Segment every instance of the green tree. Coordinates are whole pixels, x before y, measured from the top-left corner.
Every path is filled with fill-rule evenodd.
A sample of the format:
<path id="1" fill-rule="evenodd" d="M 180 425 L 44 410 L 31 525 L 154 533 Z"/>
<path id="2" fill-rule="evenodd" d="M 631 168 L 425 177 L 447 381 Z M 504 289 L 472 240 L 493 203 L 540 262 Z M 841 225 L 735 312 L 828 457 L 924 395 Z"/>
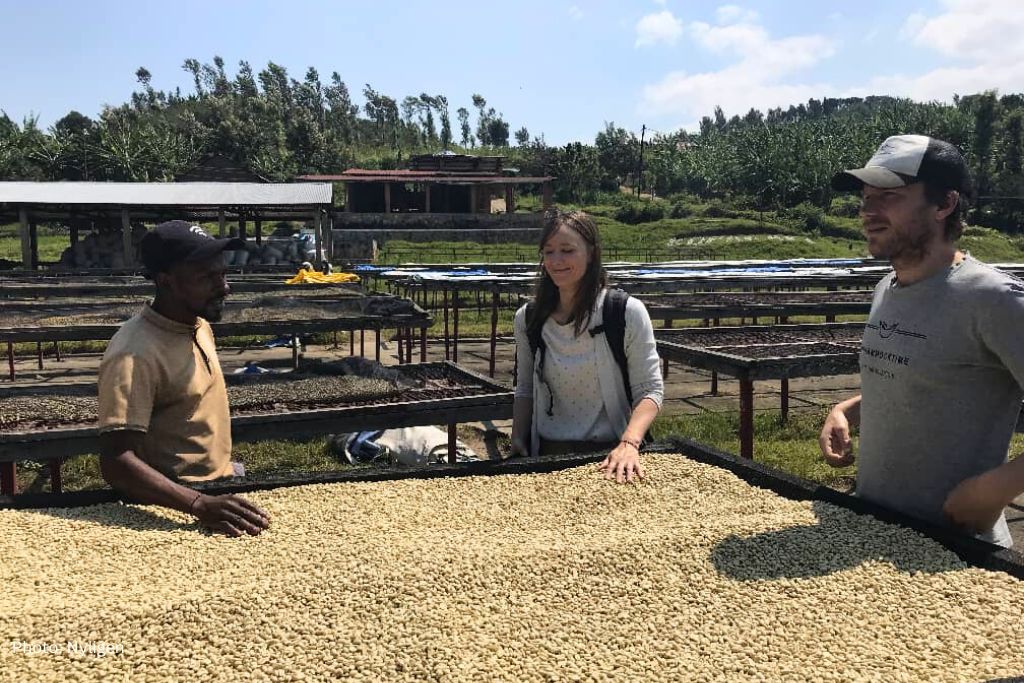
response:
<path id="1" fill-rule="evenodd" d="M 463 147 L 470 147 L 474 146 L 473 136 L 469 121 L 469 112 L 466 108 L 460 107 L 457 111 L 457 115 L 460 123 L 461 143 Z"/>

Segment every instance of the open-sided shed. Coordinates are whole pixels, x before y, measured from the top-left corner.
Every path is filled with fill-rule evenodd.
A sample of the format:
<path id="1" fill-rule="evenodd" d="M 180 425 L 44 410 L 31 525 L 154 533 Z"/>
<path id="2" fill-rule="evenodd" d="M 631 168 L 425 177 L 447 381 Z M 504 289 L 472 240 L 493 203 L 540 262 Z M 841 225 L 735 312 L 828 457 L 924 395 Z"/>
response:
<path id="1" fill-rule="evenodd" d="M 0 182 L 0 223 L 19 222 L 21 227 L 22 262 L 25 268 L 36 269 L 39 263 L 35 226 L 40 222 L 59 222 L 69 226 L 72 246 L 77 242 L 79 229 L 97 224 L 119 224 L 122 230 L 125 266 L 129 267 L 135 264 L 135 249 L 132 234 L 133 220 L 137 226 L 177 218 L 195 220 L 218 220 L 220 236 L 227 235 L 227 221 L 238 222 L 238 235 L 245 237 L 247 221 L 254 220 L 256 235 L 259 240 L 263 220 L 311 220 L 315 228 L 318 261 L 330 236 L 330 229 L 324 229 L 324 220 L 332 203 L 332 186 L 328 183 L 235 183 L 227 182 L 142 183 L 75 182 Z"/>

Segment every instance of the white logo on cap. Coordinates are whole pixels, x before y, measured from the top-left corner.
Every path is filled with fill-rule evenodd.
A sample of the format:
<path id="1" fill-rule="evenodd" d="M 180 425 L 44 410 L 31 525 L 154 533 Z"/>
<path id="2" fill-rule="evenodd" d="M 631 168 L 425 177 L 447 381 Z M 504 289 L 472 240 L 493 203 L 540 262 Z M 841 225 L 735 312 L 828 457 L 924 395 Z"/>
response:
<path id="1" fill-rule="evenodd" d="M 883 167 L 893 172 L 915 177 L 919 170 L 920 166 L 928 147 L 929 141 L 928 136 L 914 135 L 902 135 L 900 136 L 892 136 L 885 140 L 865 166 L 868 168 L 873 167 Z"/>
<path id="2" fill-rule="evenodd" d="M 190 227 L 190 232 L 198 236 L 208 239 L 212 239 L 199 225 L 194 225 Z"/>
<path id="3" fill-rule="evenodd" d="M 897 153 L 898 149 L 896 145 L 893 142 L 887 141 L 881 145 L 877 151 L 874 156 L 877 157 L 885 156 Z"/>

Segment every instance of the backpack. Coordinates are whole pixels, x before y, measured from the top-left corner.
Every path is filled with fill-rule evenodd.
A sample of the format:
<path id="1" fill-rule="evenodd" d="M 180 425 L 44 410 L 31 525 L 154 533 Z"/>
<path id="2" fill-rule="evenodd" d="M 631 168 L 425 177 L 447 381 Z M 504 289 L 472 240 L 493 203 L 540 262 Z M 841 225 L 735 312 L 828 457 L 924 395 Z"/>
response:
<path id="1" fill-rule="evenodd" d="M 588 330 L 592 338 L 604 332 L 614 359 L 622 375 L 628 403 L 632 407 L 633 399 L 629 377 L 627 359 L 624 345 L 625 329 L 625 312 L 629 294 L 622 290 L 608 288 L 602 307 L 603 323 Z M 535 308 L 535 301 L 527 302 L 526 317 L 529 345 L 535 359 L 535 367 L 542 366 L 546 345 L 541 336 L 541 328 L 533 329 L 530 324 Z M 538 350 L 541 355 L 537 358 Z"/>

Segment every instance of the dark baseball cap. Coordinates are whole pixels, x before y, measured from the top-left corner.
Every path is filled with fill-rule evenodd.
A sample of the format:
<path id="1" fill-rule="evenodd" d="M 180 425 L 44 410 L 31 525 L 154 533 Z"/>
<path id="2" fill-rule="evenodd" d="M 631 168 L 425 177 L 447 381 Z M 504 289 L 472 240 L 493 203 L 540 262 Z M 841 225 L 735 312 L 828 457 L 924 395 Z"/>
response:
<path id="1" fill-rule="evenodd" d="M 226 250 L 244 249 L 245 241 L 239 238 L 213 238 L 201 227 L 184 220 L 173 220 L 157 225 L 144 236 L 140 244 L 141 258 L 144 266 L 151 273 L 162 272 L 167 270 L 176 263 L 205 261 L 214 258 Z"/>
<path id="2" fill-rule="evenodd" d="M 955 146 L 945 141 L 921 135 L 899 135 L 887 138 L 863 168 L 846 170 L 836 174 L 831 181 L 833 189 L 840 191 L 859 191 L 865 184 L 873 187 L 888 188 L 902 187 L 920 181 L 927 181 L 945 190 L 955 190 L 968 199 L 973 193 L 973 185 L 966 161 Z"/>

